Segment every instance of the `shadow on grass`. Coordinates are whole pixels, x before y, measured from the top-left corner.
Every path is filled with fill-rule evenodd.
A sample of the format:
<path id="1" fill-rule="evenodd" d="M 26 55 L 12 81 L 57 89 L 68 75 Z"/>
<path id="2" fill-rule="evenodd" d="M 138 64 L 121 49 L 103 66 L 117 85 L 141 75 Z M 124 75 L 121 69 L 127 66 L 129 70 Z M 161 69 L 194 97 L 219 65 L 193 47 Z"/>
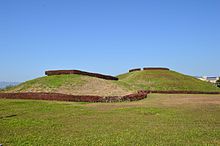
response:
<path id="1" fill-rule="evenodd" d="M 13 115 L 1 116 L 0 119 L 4 119 L 14 117 L 18 115 L 14 114 Z"/>

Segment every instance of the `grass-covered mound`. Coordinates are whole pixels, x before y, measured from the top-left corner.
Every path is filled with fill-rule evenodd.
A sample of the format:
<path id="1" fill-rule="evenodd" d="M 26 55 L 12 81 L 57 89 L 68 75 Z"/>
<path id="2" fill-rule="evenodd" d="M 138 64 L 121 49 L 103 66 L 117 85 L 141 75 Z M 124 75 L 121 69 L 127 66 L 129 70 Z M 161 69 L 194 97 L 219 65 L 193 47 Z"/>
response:
<path id="1" fill-rule="evenodd" d="M 68 75 L 61 75 L 47 76 L 28 81 L 21 84 L 17 86 L 7 89 L 1 92 L 12 92 L 16 93 L 21 92 L 40 92 L 59 93 L 75 95 L 88 95 L 109 96 L 120 96 L 129 94 L 132 93 L 125 88 L 117 83 L 117 81 L 108 80 L 92 77 L 81 75 L 72 74 Z"/>
<path id="2" fill-rule="evenodd" d="M 145 70 L 143 71 L 137 71 L 131 72 L 117 76 L 119 79 L 118 81 L 108 80 L 82 75 L 72 74 L 47 76 L 28 81 L 23 83 L 19 85 L 5 90 L 0 92 L 12 93 L 27 92 L 37 92 L 58 93 L 74 95 L 86 95 L 109 96 L 122 96 L 137 92 L 139 90 L 150 90 L 173 91 L 171 90 L 180 91 L 192 91 L 213 92 L 220 91 L 220 89 L 216 87 L 212 84 L 204 81 L 199 80 L 193 77 L 181 74 L 173 71 L 165 70 Z"/>
<path id="3" fill-rule="evenodd" d="M 138 71 L 127 73 L 117 76 L 120 80 L 119 84 L 121 84 L 129 89 L 134 90 L 154 90 L 169 91 L 173 90 L 177 91 L 194 91 L 213 92 L 220 91 L 220 89 L 210 83 L 196 79 L 196 78 L 178 73 L 173 71 L 165 70 L 145 70 L 143 71 Z"/>

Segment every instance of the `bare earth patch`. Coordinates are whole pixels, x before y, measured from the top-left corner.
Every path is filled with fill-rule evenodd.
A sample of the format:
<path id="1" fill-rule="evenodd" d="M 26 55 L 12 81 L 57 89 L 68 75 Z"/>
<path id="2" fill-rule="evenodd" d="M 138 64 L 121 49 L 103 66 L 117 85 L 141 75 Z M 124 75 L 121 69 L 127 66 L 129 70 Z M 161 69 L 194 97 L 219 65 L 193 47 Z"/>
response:
<path id="1" fill-rule="evenodd" d="M 122 96 L 127 95 L 133 93 L 128 91 L 120 87 L 116 84 L 113 83 L 113 81 L 105 80 L 97 78 L 86 77 L 86 76 L 81 79 L 86 83 L 80 86 L 74 86 L 74 89 L 73 86 L 67 86 L 69 85 L 61 86 L 58 90 L 54 91 L 58 93 L 63 93 L 77 95 L 91 95 L 108 96 Z"/>

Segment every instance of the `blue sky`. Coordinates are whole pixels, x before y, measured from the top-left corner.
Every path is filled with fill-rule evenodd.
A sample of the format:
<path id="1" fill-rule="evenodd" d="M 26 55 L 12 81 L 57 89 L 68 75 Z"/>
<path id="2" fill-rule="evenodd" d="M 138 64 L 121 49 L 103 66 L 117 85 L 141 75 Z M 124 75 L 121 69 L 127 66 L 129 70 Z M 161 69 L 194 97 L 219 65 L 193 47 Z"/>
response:
<path id="1" fill-rule="evenodd" d="M 136 67 L 161 66 L 168 67 L 179 72 L 191 75 L 220 75 L 220 65 L 219 61 L 220 47 L 220 0 L 35 0 L 0 0 L 0 81 L 23 81 L 39 77 L 44 75 L 44 71 L 50 69 L 78 69 L 115 75 L 126 72 L 128 69 Z"/>

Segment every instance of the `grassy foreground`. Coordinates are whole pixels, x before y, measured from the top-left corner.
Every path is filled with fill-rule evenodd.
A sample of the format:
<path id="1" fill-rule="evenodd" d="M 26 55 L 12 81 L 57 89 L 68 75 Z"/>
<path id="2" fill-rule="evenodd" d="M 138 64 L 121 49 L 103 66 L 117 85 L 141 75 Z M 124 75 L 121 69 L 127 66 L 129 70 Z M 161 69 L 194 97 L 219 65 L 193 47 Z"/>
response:
<path id="1" fill-rule="evenodd" d="M 175 145 L 220 145 L 220 95 L 169 95 L 151 94 L 147 99 L 135 102 L 111 103 L 79 103 L 63 102 L 45 101 L 23 100 L 12 100 L 0 99 L 0 143 L 4 145 L 90 145 Z"/>

